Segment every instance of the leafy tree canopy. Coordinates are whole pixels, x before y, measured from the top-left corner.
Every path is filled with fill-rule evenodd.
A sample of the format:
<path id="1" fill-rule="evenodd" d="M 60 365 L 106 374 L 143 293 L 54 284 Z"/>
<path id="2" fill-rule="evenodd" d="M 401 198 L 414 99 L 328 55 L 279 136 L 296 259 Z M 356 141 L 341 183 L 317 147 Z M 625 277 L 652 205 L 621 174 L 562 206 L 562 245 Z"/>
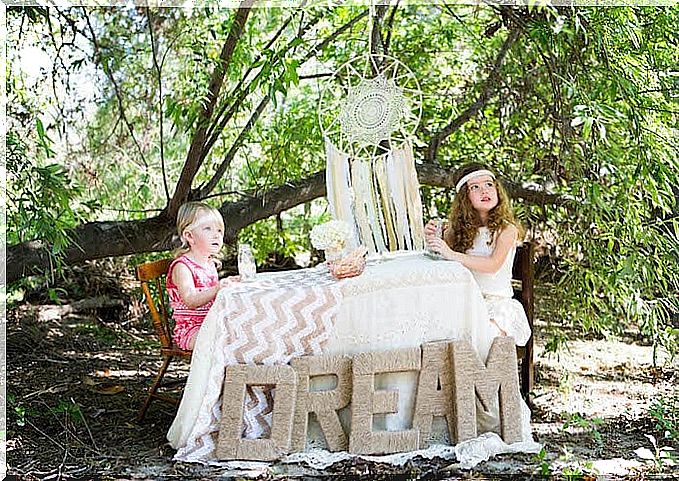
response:
<path id="1" fill-rule="evenodd" d="M 370 20 L 367 6 L 233 9 L 206 7 L 189 9 L 8 7 L 8 280 L 87 259 L 164 250 L 172 245 L 173 218 L 178 206 L 188 199 L 207 199 L 224 213 L 228 242 L 240 235 L 256 245 L 261 258 L 274 249 L 289 256 L 309 249 L 306 231 L 324 215 L 324 148 L 315 113 L 322 82 L 347 60 L 367 51 L 370 34 L 374 51 L 390 53 L 410 67 L 419 79 L 425 105 L 415 147 L 426 210 L 446 211 L 452 194 L 451 170 L 469 160 L 483 160 L 503 174 L 521 218 L 549 261 L 543 280 L 553 282 L 560 317 L 598 333 L 618 332 L 634 323 L 666 347 L 676 343 L 679 282 L 677 241 L 679 74 L 679 7 L 556 8 L 434 4 L 376 8 L 376 16 Z M 27 60 L 42 51 L 43 62 Z"/>

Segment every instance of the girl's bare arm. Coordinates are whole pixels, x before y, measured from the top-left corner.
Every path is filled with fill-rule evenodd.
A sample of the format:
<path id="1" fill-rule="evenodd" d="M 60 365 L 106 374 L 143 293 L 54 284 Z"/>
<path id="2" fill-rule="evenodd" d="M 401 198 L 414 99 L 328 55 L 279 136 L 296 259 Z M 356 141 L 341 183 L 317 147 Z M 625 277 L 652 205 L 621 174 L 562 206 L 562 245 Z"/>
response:
<path id="1" fill-rule="evenodd" d="M 498 271 L 503 264 L 510 250 L 514 245 L 518 236 L 518 230 L 516 226 L 509 224 L 500 233 L 497 239 L 495 248 L 490 256 L 479 256 L 466 254 L 452 251 L 443 239 L 429 239 L 428 241 L 432 247 L 438 250 L 443 257 L 449 260 L 454 260 L 459 262 L 469 269 L 481 273 L 494 273 Z"/>
<path id="2" fill-rule="evenodd" d="M 215 286 L 207 288 L 196 288 L 193 281 L 193 277 L 188 267 L 178 262 L 174 268 L 172 274 L 172 279 L 177 287 L 179 294 L 186 305 L 190 308 L 196 308 L 206 304 L 214 299 L 222 286 L 221 282 Z"/>

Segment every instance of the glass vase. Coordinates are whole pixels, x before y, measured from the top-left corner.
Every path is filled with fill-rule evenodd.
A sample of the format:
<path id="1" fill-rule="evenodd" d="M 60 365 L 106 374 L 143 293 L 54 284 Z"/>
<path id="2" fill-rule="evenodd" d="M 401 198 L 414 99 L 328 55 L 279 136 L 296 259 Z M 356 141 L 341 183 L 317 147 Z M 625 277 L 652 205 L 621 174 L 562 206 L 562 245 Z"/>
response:
<path id="1" fill-rule="evenodd" d="M 241 282 L 246 282 L 254 280 L 256 273 L 256 265 L 254 256 L 251 249 L 250 245 L 246 244 L 240 244 L 238 251 L 238 269 Z"/>
<path id="2" fill-rule="evenodd" d="M 326 261 L 332 262 L 340 260 L 343 256 L 344 251 L 342 250 L 344 249 L 329 248 L 324 250 L 325 257 Z"/>

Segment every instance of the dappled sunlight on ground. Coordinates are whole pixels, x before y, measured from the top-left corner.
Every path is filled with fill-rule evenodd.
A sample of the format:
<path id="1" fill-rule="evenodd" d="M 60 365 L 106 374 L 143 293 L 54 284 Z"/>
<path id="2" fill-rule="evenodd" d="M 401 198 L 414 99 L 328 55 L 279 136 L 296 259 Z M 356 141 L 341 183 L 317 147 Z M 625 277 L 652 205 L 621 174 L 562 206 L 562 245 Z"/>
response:
<path id="1" fill-rule="evenodd" d="M 546 409 L 555 405 L 561 405 L 567 413 L 578 413 L 585 417 L 614 418 L 622 415 L 635 417 L 646 415 L 649 406 L 659 395 L 671 393 L 676 388 L 677 380 L 676 375 L 663 376 L 663 370 L 652 365 L 653 347 L 624 343 L 614 340 L 595 340 L 593 341 L 573 341 L 569 343 L 568 350 L 557 355 L 546 355 L 538 345 L 536 356 L 538 365 L 539 379 L 533 399 L 535 405 Z M 676 372 L 676 366 L 668 372 Z"/>
<path id="2" fill-rule="evenodd" d="M 65 479 L 103 476 L 155 479 L 159 477 L 186 478 L 244 477 L 260 475 L 259 479 L 345 479 L 353 475 L 383 480 L 389 473 L 434 479 L 513 474 L 522 477 L 542 472 L 595 472 L 614 475 L 648 469 L 632 452 L 642 446 L 649 447 L 645 433 L 659 435 L 648 413 L 650 405 L 661 396 L 668 395 L 677 383 L 677 369 L 652 367 L 652 347 L 615 341 L 589 340 L 574 341 L 558 357 L 545 355 L 538 338 L 536 384 L 533 396 L 533 427 L 535 439 L 546 447 L 542 458 L 526 454 L 504 455 L 480 464 L 471 472 L 461 471 L 446 461 L 416 459 L 402 468 L 359 460 L 343 461 L 320 473 L 302 465 L 274 463 L 251 469 L 222 464 L 206 466 L 172 462 L 174 451 L 164 439 L 177 408 L 154 401 L 143 424 L 137 424 L 134 419 L 161 362 L 150 322 L 133 316 L 112 317 L 83 313 L 45 318 L 44 313 L 64 312 L 64 307 L 25 306 L 12 312 L 7 326 L 8 368 L 8 461 L 11 473 L 41 478 L 61 474 Z M 166 376 L 167 380 L 181 380 L 188 374 L 189 362 L 176 362 Z"/>

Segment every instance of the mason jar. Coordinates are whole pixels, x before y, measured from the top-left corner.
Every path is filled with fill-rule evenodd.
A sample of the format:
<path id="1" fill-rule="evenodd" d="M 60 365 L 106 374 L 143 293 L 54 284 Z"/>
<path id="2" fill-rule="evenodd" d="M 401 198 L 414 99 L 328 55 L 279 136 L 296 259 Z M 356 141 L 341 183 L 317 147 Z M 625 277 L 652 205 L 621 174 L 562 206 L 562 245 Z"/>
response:
<path id="1" fill-rule="evenodd" d="M 238 269 L 241 281 L 242 282 L 246 282 L 254 280 L 256 273 L 256 265 L 254 256 L 250 244 L 240 244 L 238 250 Z"/>

